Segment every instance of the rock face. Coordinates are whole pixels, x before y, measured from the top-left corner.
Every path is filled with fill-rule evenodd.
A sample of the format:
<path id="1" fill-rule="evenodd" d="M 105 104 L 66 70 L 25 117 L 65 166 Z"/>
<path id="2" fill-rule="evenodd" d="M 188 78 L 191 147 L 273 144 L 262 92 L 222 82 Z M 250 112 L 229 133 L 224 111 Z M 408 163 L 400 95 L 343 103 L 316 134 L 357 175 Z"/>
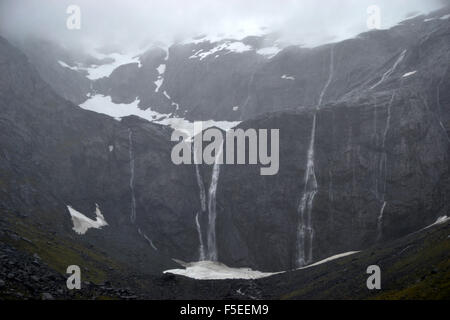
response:
<path id="1" fill-rule="evenodd" d="M 407 22 L 388 31 L 369 33 L 356 39 L 321 48 L 325 53 L 322 81 L 315 84 L 316 91 L 297 97 L 306 107 L 297 111 L 268 114 L 242 123 L 241 128 L 269 128 L 280 129 L 280 172 L 275 176 L 259 176 L 259 167 L 245 166 L 222 166 L 217 194 L 217 233 L 220 261 L 237 266 L 248 266 L 268 271 L 293 268 L 297 266 L 300 214 L 299 205 L 305 190 L 305 175 L 308 149 L 310 145 L 314 112 L 309 106 L 318 105 L 314 144 L 314 172 L 318 186 L 312 204 L 310 223 L 311 237 L 306 240 L 305 246 L 315 260 L 341 252 L 355 250 L 417 230 L 450 211 L 444 195 L 449 192 L 449 141 L 448 113 L 444 108 L 450 104 L 441 84 L 448 82 L 449 26 L 448 20 L 422 24 L 423 16 Z M 373 51 L 368 55 L 360 54 L 364 43 Z M 305 64 L 307 79 L 315 79 L 308 70 L 310 64 Z M 384 64 L 373 63 L 388 56 L 395 52 Z M 351 81 L 355 67 L 362 71 Z M 273 91 L 270 97 L 280 100 L 280 95 Z M 308 90 L 309 83 L 305 82 L 302 90 Z M 265 98 L 257 105 L 264 108 Z M 302 60 L 301 49 L 296 57 Z M 372 39 L 378 39 L 372 48 Z M 318 59 L 316 55 L 308 59 Z"/>
<path id="2" fill-rule="evenodd" d="M 92 81 L 87 78 L 85 72 L 80 72 L 70 68 L 75 67 L 77 61 L 87 63 L 102 63 L 95 59 L 79 52 L 68 50 L 52 42 L 41 39 L 28 39 L 28 40 L 17 44 L 27 56 L 30 62 L 36 69 L 43 80 L 48 83 L 57 94 L 64 98 L 77 104 L 84 102 L 87 98 L 87 94 L 91 91 Z M 66 67 L 62 66 L 66 63 Z"/>
<path id="3" fill-rule="evenodd" d="M 29 65 L 24 56 L 2 39 L 0 43 L 0 96 L 1 122 L 0 137 L 1 149 L 0 174 L 2 207 L 7 211 L 12 210 L 29 216 L 31 220 L 48 226 L 48 232 L 54 232 L 99 246 L 116 258 L 148 272 L 158 272 L 173 264 L 170 260 L 171 256 L 187 259 L 196 255 L 195 207 L 190 199 L 197 197 L 191 187 L 196 182 L 190 167 L 173 165 L 170 159 L 171 146 L 169 129 L 134 118 L 124 119 L 120 122 L 109 117 L 85 111 L 56 95 Z M 97 203 L 108 225 L 100 230 L 91 229 L 81 236 L 74 234 L 67 204 L 95 221 L 94 211 Z M 131 182 L 132 161 L 135 178 Z M 131 219 L 133 207 L 135 218 Z M 131 204 L 133 196 L 136 204 Z"/>
<path id="4" fill-rule="evenodd" d="M 218 260 L 232 266 L 245 266 L 266 271 L 286 270 L 297 266 L 299 229 L 309 232 L 303 249 L 311 253 L 311 261 L 345 251 L 356 250 L 418 230 L 450 211 L 445 197 L 450 191 L 449 162 L 450 103 L 449 86 L 450 20 L 438 18 L 450 11 L 446 8 L 429 16 L 411 19 L 389 30 L 369 32 L 353 39 L 312 49 L 288 47 L 271 58 L 260 53 L 262 38 L 247 38 L 241 41 L 202 42 L 173 45 L 167 50 L 153 48 L 140 57 L 140 63 L 125 64 L 115 69 L 110 76 L 90 82 L 80 71 L 51 69 L 38 58 L 29 59 L 39 71 L 39 75 L 19 51 L 0 38 L 0 195 L 2 210 L 28 216 L 32 221 L 45 225 L 48 231 L 95 246 L 138 272 L 158 273 L 173 266 L 172 257 L 187 261 L 198 260 L 200 244 L 196 220 L 196 214 L 202 211 L 195 165 L 175 166 L 170 159 L 173 144 L 170 140 L 171 130 L 135 117 L 118 120 L 81 109 L 58 95 L 78 103 L 91 94 L 107 94 L 116 103 L 129 103 L 139 98 L 141 107 L 182 116 L 192 120 L 243 120 L 241 128 L 280 129 L 280 170 L 276 176 L 260 176 L 259 166 L 221 166 L 216 194 L 216 231 Z M 313 148 L 314 173 L 317 184 L 307 225 L 300 223 L 299 205 L 305 190 L 305 174 L 309 146 Z M 68 205 L 93 220 L 96 203 L 108 224 L 101 229 L 90 229 L 82 236 L 73 231 Z M 211 167 L 199 166 L 199 175 L 207 190 L 212 178 Z M 199 224 L 209 224 L 208 216 L 202 215 Z M 200 229 L 201 238 L 206 241 L 205 228 Z M 70 92 L 72 80 L 77 89 Z M 64 80 L 58 88 L 59 74 Z"/>
<path id="5" fill-rule="evenodd" d="M 63 300 L 72 299 L 98 299 L 98 297 L 108 297 L 111 299 L 134 299 L 139 298 L 129 289 L 112 287 L 111 284 L 107 285 L 96 285 L 87 281 L 81 282 L 81 290 L 68 290 L 66 284 L 67 278 L 63 275 L 52 269 L 39 259 L 26 254 L 5 243 L 0 242 L 0 277 L 6 280 L 0 279 L 0 298 L 3 300 L 21 299 L 44 300 L 50 300 L 59 299 Z"/>
<path id="6" fill-rule="evenodd" d="M 420 76 L 421 88 L 428 87 L 433 98 L 429 97 L 430 108 L 435 111 L 439 109 L 443 123 L 448 130 L 448 115 L 443 104 L 435 100 L 446 99 L 447 90 L 443 90 L 448 84 L 448 40 L 449 19 L 443 19 L 450 11 L 449 6 L 427 16 L 421 16 L 407 20 L 388 30 L 371 31 L 348 40 L 315 48 L 303 48 L 298 46 L 280 47 L 274 36 L 249 37 L 239 40 L 228 39 L 219 41 L 206 39 L 174 44 L 167 47 L 153 46 L 143 53 L 137 53 L 140 63 L 123 64 L 108 76 L 94 81 L 89 80 L 82 68 L 77 71 L 62 67 L 56 60 L 61 60 L 72 66 L 80 65 L 85 66 L 107 63 L 79 53 L 75 54 L 45 43 L 22 45 L 23 49 L 40 73 L 42 78 L 51 85 L 58 94 L 78 104 L 86 100 L 88 95 L 100 94 L 111 96 L 113 103 L 130 103 L 139 98 L 139 107 L 194 120 L 248 120 L 265 113 L 301 107 L 316 107 L 324 84 L 329 79 L 331 57 L 334 61 L 333 76 L 321 103 L 346 100 L 367 90 L 382 91 L 392 85 L 392 80 L 414 71 L 407 81 Z M 276 48 L 273 55 L 262 54 L 266 48 Z"/>
<path id="7" fill-rule="evenodd" d="M 377 103 L 370 99 L 344 103 L 321 108 L 317 113 L 317 123 L 314 148 L 314 165 L 318 188 L 312 205 L 311 222 L 313 231 L 312 258 L 316 260 L 341 252 L 361 249 L 380 241 L 391 239 L 414 231 L 436 220 L 436 216 L 445 215 L 449 208 L 442 195 L 448 192 L 449 162 L 447 137 L 436 118 L 414 91 L 404 88 L 392 94 L 376 95 Z M 259 167 L 223 165 L 217 193 L 217 224 L 219 260 L 227 264 L 256 267 L 266 271 L 295 268 L 297 249 L 297 228 L 300 223 L 299 204 L 305 189 L 305 174 L 313 117 L 313 111 L 273 114 L 241 124 L 245 128 L 280 128 L 280 169 L 278 174 L 273 176 L 260 176 Z"/>

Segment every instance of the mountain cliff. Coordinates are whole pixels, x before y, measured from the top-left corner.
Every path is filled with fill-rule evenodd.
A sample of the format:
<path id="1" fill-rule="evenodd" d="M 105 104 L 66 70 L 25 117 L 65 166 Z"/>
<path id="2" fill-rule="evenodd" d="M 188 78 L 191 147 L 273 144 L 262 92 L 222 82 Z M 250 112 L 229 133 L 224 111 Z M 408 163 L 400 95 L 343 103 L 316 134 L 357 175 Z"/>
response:
<path id="1" fill-rule="evenodd" d="M 271 36 L 185 42 L 167 46 L 155 45 L 135 53 L 69 54 L 63 49 L 39 42 L 18 45 L 25 54 L 0 37 L 0 207 L 6 232 L 31 241 L 26 250 L 40 250 L 60 273 L 74 259 L 92 258 L 92 268 L 104 269 L 113 261 L 126 276 L 156 274 L 179 265 L 171 259 L 196 262 L 201 259 L 201 245 L 211 246 L 208 231 L 216 239 L 217 251 L 212 258 L 233 267 L 249 267 L 264 271 L 290 270 L 339 253 L 383 245 L 425 227 L 450 211 L 446 198 L 450 191 L 450 114 L 449 75 L 450 30 L 449 7 L 425 16 L 414 17 L 388 30 L 371 31 L 352 39 L 315 48 L 283 47 Z M 112 107 L 123 108 L 135 104 L 144 109 L 185 120 L 241 121 L 237 128 L 280 129 L 280 168 L 277 175 L 261 177 L 258 165 L 220 165 L 174 165 L 171 159 L 171 128 L 136 116 L 116 117 L 84 110 L 98 96 L 110 97 Z M 48 253 L 58 245 L 62 252 L 69 247 L 74 256 L 58 258 Z M 206 201 L 214 201 L 214 208 L 202 205 L 202 188 L 208 192 Z M 36 48 L 50 50 L 48 55 Z"/>

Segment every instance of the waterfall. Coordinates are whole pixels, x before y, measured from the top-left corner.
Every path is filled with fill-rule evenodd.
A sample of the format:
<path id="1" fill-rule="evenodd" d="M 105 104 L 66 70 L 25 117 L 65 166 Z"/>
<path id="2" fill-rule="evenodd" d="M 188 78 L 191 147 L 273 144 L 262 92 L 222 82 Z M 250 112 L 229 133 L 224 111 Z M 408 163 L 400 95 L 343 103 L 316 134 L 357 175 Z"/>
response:
<path id="1" fill-rule="evenodd" d="M 152 240 L 143 232 L 142 232 L 140 228 L 138 228 L 138 232 L 149 244 L 156 252 L 158 250 L 156 246 L 154 244 Z"/>
<path id="2" fill-rule="evenodd" d="M 196 178 L 199 189 L 199 194 L 201 209 L 200 215 L 203 215 L 206 211 L 206 195 L 204 183 L 200 173 L 200 169 L 197 160 L 197 154 L 194 149 L 193 153 L 194 157 L 195 168 L 196 174 Z M 199 216 L 199 212 L 197 212 L 195 219 L 195 223 L 199 239 L 199 260 L 201 261 L 205 260 L 206 256 L 202 230 L 200 221 Z"/>
<path id="3" fill-rule="evenodd" d="M 195 221 L 198 234 L 200 246 L 199 249 L 199 261 L 204 261 L 206 257 L 204 244 L 203 239 L 200 222 L 199 220 L 199 216 L 198 211 L 195 218 Z"/>
<path id="4" fill-rule="evenodd" d="M 251 87 L 254 81 L 255 73 L 253 73 L 250 78 L 248 83 L 247 84 L 247 96 L 243 104 L 241 109 L 244 110 L 246 109 L 250 101 L 251 95 L 250 96 L 251 91 Z M 241 114 L 240 118 L 242 121 L 242 111 Z"/>
<path id="5" fill-rule="evenodd" d="M 129 127 L 128 132 L 130 133 L 128 134 L 129 146 L 129 154 L 130 172 L 130 176 L 129 185 L 131 193 L 131 206 L 130 221 L 134 224 L 136 220 L 136 202 L 134 188 L 135 166 L 132 137 L 133 135 L 132 131 Z M 156 252 L 158 250 L 151 239 L 138 227 L 137 230 L 139 235 L 143 237 Z"/>
<path id="6" fill-rule="evenodd" d="M 329 178 L 328 195 L 329 201 L 330 203 L 334 201 L 333 188 L 333 174 L 331 169 L 330 167 L 328 172 L 329 174 Z"/>
<path id="7" fill-rule="evenodd" d="M 382 191 L 382 201 L 384 201 L 386 190 L 387 168 L 387 154 L 385 149 L 387 136 L 389 129 L 390 131 L 391 113 L 391 109 L 395 96 L 395 90 L 392 94 L 387 110 L 387 115 L 385 129 L 383 134 L 382 145 L 383 154 L 381 158 L 380 169 L 380 175 L 382 175 L 383 182 Z"/>
<path id="8" fill-rule="evenodd" d="M 382 231 L 383 217 L 384 211 L 387 203 L 388 202 L 384 201 L 380 210 L 380 212 L 377 221 L 377 240 L 380 240 L 382 237 Z"/>
<path id="9" fill-rule="evenodd" d="M 136 203 L 134 189 L 134 173 L 135 175 L 134 160 L 133 148 L 132 137 L 132 130 L 128 128 L 129 132 L 129 136 L 128 134 L 129 142 L 129 152 L 130 174 L 130 178 L 129 183 L 131 194 L 131 208 L 130 219 L 132 223 L 134 223 L 136 219 Z"/>
<path id="10" fill-rule="evenodd" d="M 220 165 L 221 161 L 218 160 L 222 157 L 223 149 L 223 143 L 222 143 L 215 157 L 215 161 L 212 169 L 212 173 L 210 185 L 208 192 L 208 204 L 206 204 L 206 192 L 202 177 L 200 173 L 200 169 L 197 163 L 197 156 L 195 151 L 193 152 L 194 156 L 195 169 L 196 173 L 196 178 L 199 189 L 199 193 L 201 209 L 201 212 L 197 212 L 195 219 L 195 223 L 199 240 L 199 260 L 202 261 L 206 260 L 213 261 L 217 261 L 218 256 L 217 252 L 216 237 L 216 194 L 220 171 Z M 208 210 L 207 244 L 207 245 L 204 244 L 200 216 Z"/>
<path id="11" fill-rule="evenodd" d="M 302 197 L 298 208 L 299 216 L 299 223 L 297 229 L 297 267 L 303 266 L 312 261 L 312 244 L 314 233 L 311 223 L 311 216 L 314 198 L 317 192 L 317 186 L 318 188 L 314 167 L 314 148 L 316 124 L 316 114 L 314 114 L 311 136 L 307 156 L 307 163 L 305 177 L 305 185 Z M 308 244 L 308 250 L 306 247 Z"/>
<path id="12" fill-rule="evenodd" d="M 404 58 L 407 51 L 408 50 L 403 50 L 400 55 L 397 59 L 392 67 L 383 74 L 381 79 L 375 84 L 371 87 L 370 86 L 370 90 L 374 89 L 375 88 L 385 81 L 388 77 L 390 77 L 392 73 L 396 70 L 397 66 L 401 63 Z"/>
<path id="13" fill-rule="evenodd" d="M 312 212 L 314 199 L 318 190 L 318 186 L 315 171 L 315 140 L 317 120 L 317 112 L 314 113 L 309 145 L 307 153 L 307 159 L 303 194 L 300 201 L 297 211 L 299 216 L 299 222 L 297 227 L 296 262 L 297 267 L 301 267 L 313 261 L 313 246 L 314 230 L 312 226 Z M 330 52 L 329 76 L 320 94 L 316 108 L 316 112 L 321 105 L 326 92 L 333 78 L 334 68 L 334 47 L 331 47 Z"/>
<path id="14" fill-rule="evenodd" d="M 206 211 L 206 196 L 205 187 L 202 178 L 200 174 L 199 166 L 197 163 L 197 161 L 195 161 L 195 166 L 197 183 L 199 188 L 200 201 L 202 213 Z M 194 160 L 196 157 L 196 152 L 194 152 Z"/>
<path id="15" fill-rule="evenodd" d="M 449 64 L 448 63 L 445 71 L 436 89 L 436 99 L 438 116 L 436 117 L 439 122 L 440 125 L 446 136 L 448 141 L 450 142 L 450 137 L 445 127 L 442 122 L 442 107 L 440 101 L 440 89 L 443 83 L 446 78 L 445 76 L 447 73 L 449 68 Z M 449 59 L 449 53 L 447 53 L 447 62 Z"/>
<path id="16" fill-rule="evenodd" d="M 329 168 L 329 176 L 328 195 L 328 210 L 330 217 L 329 221 L 331 229 L 332 228 L 334 228 L 334 222 L 335 224 L 334 215 L 333 204 L 334 200 L 333 187 L 334 189 L 333 182 L 333 175 L 332 170 L 333 169 Z"/>
<path id="17" fill-rule="evenodd" d="M 217 252 L 216 237 L 216 227 L 215 223 L 216 219 L 216 194 L 219 177 L 220 171 L 220 165 L 219 160 L 222 155 L 223 149 L 223 143 L 222 143 L 219 150 L 216 155 L 215 162 L 213 166 L 211 182 L 208 195 L 208 238 L 207 236 L 208 244 L 208 249 L 207 256 L 208 260 L 213 261 L 217 261 L 218 256 Z"/>
<path id="18" fill-rule="evenodd" d="M 380 160 L 379 173 L 380 177 L 382 180 L 382 189 L 380 193 L 377 192 L 377 194 L 380 194 L 380 200 L 382 204 L 379 215 L 377 221 L 377 240 L 381 239 L 382 235 L 382 223 L 384 211 L 387 204 L 386 197 L 387 175 L 387 154 L 385 149 L 387 136 L 389 129 L 390 131 L 391 114 L 391 110 L 392 106 L 395 96 L 395 91 L 393 91 L 391 98 L 388 104 L 386 122 L 382 140 L 382 147 L 383 153 Z"/>
<path id="19" fill-rule="evenodd" d="M 376 97 L 375 96 L 374 104 L 375 102 L 374 109 L 373 124 L 374 130 L 373 137 L 375 146 L 378 147 L 379 142 L 378 135 L 378 113 L 377 108 L 378 110 L 378 105 Z M 379 199 L 379 191 L 378 182 L 379 176 L 378 174 L 374 174 L 374 190 L 376 199 Z M 373 167 L 376 168 L 378 164 L 379 159 L 378 161 L 377 157 L 374 157 L 373 162 Z"/>
<path id="20" fill-rule="evenodd" d="M 334 46 L 332 46 L 330 50 L 330 59 L 329 72 L 329 76 L 326 83 L 321 92 L 319 98 L 317 105 L 317 109 L 322 105 L 323 99 L 326 92 L 333 78 L 334 68 Z"/>

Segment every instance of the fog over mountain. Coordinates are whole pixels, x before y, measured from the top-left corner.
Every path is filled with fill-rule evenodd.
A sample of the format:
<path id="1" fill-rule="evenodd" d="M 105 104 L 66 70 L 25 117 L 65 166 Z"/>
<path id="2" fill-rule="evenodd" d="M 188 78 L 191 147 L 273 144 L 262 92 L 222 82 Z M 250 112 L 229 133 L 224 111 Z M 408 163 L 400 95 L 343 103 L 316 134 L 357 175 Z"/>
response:
<path id="1" fill-rule="evenodd" d="M 441 0 L 159 0 L 27 0 L 0 0 L 0 299 L 246 299 L 450 299 L 450 201 L 450 2 Z M 79 270 L 80 290 L 66 281 L 73 267 Z"/>
<path id="2" fill-rule="evenodd" d="M 20 36 L 33 35 L 56 40 L 68 44 L 96 46 L 113 43 L 136 45 L 148 40 L 169 42 L 201 34 L 220 34 L 235 37 L 259 34 L 263 32 L 280 32 L 283 39 L 291 43 L 312 46 L 333 41 L 337 41 L 354 36 L 367 30 L 367 8 L 371 5 L 378 5 L 381 10 L 381 28 L 391 27 L 406 17 L 420 13 L 426 13 L 439 7 L 447 1 L 439 0 L 399 0 L 395 1 L 383 0 L 332 0 L 321 2 L 313 0 L 262 1 L 252 0 L 247 1 L 235 0 L 226 1 L 216 0 L 204 0 L 186 1 L 170 0 L 166 1 L 144 0 L 125 1 L 113 0 L 90 1 L 86 0 L 64 0 L 60 1 L 48 0 L 34 1 L 12 0 L 2 0 L 0 6 L 0 24 L 1 34 L 15 37 Z M 78 5 L 81 10 L 81 30 L 71 31 L 66 28 L 67 15 L 66 10 L 69 5 Z"/>

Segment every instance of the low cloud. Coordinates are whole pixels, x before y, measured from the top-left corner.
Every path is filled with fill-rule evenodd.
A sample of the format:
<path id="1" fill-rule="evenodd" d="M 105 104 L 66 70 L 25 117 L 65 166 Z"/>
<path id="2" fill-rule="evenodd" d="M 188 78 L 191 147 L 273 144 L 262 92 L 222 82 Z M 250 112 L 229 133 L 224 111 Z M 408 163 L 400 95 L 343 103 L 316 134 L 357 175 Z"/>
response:
<path id="1" fill-rule="evenodd" d="M 38 36 L 66 44 L 78 46 L 98 46 L 114 44 L 125 46 L 137 46 L 146 41 L 162 41 L 170 43 L 176 40 L 201 34 L 217 34 L 232 35 L 252 34 L 264 31 L 278 31 L 284 39 L 292 43 L 312 46 L 327 42 L 341 40 L 366 31 L 367 7 L 371 5 L 378 5 L 381 10 L 381 28 L 387 28 L 396 24 L 412 13 L 426 13 L 439 7 L 448 1 L 436 0 L 328 0 L 324 1 L 308 0 L 194 0 L 187 1 L 175 0 L 131 0 L 127 1 L 119 0 L 1 0 L 0 5 L 0 34 L 10 37 Z M 81 30 L 68 30 L 66 26 L 68 16 L 66 12 L 68 5 L 78 5 L 81 10 Z"/>

